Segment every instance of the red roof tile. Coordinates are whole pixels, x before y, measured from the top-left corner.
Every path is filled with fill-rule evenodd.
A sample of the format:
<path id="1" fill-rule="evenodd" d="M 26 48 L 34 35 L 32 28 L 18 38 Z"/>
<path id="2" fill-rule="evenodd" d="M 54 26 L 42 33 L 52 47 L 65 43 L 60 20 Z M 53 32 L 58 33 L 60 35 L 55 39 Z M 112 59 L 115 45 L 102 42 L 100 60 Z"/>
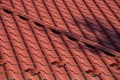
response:
<path id="1" fill-rule="evenodd" d="M 0 79 L 3 80 L 119 80 L 120 78 L 120 39 L 120 9 L 119 0 L 0 0 Z"/>

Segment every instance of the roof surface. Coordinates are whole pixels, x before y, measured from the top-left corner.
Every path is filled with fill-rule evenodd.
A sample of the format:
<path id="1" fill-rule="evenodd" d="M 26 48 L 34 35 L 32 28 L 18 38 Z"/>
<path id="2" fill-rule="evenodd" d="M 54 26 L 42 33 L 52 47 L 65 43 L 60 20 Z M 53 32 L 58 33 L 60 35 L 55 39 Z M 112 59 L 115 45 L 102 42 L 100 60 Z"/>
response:
<path id="1" fill-rule="evenodd" d="M 0 0 L 0 80 L 120 80 L 120 0 Z"/>

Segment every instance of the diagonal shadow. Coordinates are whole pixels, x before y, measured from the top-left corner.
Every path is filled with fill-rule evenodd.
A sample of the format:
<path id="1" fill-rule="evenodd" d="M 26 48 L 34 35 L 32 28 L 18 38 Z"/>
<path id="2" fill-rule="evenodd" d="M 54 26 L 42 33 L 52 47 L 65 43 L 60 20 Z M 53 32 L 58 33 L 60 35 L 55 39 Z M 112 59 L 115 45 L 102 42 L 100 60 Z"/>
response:
<path id="1" fill-rule="evenodd" d="M 75 23 L 76 22 L 70 21 L 72 22 L 70 23 L 77 26 L 78 25 L 79 25 L 79 27 L 83 32 L 87 39 L 91 40 L 100 44 L 106 47 L 112 49 L 110 50 L 114 50 L 120 52 L 120 48 L 119 43 L 120 45 L 120 39 L 119 34 L 116 33 L 114 29 L 110 28 L 108 24 L 107 26 L 107 22 L 106 24 L 105 21 L 101 20 L 101 21 L 97 19 L 97 23 L 95 19 L 91 19 L 87 17 L 83 18 L 85 19 L 80 19 L 76 17 L 75 20 L 77 22 Z M 81 26 L 82 23 L 83 26 Z M 77 23 L 77 25 L 76 25 L 76 24 Z"/>

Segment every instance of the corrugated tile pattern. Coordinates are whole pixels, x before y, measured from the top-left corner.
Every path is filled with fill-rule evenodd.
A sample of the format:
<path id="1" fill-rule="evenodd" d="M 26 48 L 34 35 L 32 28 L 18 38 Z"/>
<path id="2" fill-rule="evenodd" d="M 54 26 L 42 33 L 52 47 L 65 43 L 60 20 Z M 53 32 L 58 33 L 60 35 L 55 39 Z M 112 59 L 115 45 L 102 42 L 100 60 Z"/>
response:
<path id="1" fill-rule="evenodd" d="M 119 80 L 120 78 L 120 20 L 120 0 L 0 0 L 0 80 Z"/>

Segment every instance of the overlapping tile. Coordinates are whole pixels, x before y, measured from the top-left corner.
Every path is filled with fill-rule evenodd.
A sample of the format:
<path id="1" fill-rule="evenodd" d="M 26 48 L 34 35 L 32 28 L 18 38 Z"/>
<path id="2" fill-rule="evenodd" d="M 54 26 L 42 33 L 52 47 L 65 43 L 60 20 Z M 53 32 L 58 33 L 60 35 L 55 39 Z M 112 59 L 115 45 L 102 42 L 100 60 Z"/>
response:
<path id="1" fill-rule="evenodd" d="M 119 71 L 119 63 L 120 59 L 115 53 L 119 54 L 120 47 L 119 46 L 119 23 L 120 25 L 119 18 L 120 18 L 119 13 L 119 1 L 111 1 L 103 0 L 99 1 L 91 0 L 93 1 L 81 0 L 49 0 L 51 1 L 45 0 L 40 0 L 36 1 L 30 0 L 23 1 L 19 0 L 15 1 L 10 0 L 6 1 L 7 0 L 2 0 L 0 3 L 2 5 L 0 9 L 0 33 L 1 31 L 0 38 L 0 50 L 1 60 L 7 60 L 5 65 L 0 65 L 0 78 L 9 80 L 13 79 L 18 80 L 28 80 L 26 79 L 35 80 L 45 80 L 43 79 L 50 80 L 84 80 L 82 79 L 91 80 L 99 80 L 103 79 L 108 80 L 119 80 L 120 76 Z M 84 41 L 78 42 L 78 38 L 83 38 Z M 99 46 L 93 45 L 95 43 L 101 44 Z M 89 41 L 92 41 L 93 44 L 89 44 Z M 114 54 L 114 56 L 110 54 Z"/>

